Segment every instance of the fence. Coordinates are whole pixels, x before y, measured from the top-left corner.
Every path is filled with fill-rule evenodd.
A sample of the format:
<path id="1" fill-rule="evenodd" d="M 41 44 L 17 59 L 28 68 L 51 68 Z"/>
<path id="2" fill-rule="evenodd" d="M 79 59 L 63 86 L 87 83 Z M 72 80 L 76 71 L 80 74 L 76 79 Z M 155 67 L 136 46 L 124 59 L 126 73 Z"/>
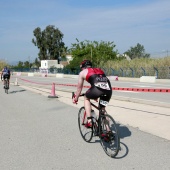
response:
<path id="1" fill-rule="evenodd" d="M 122 77 L 130 77 L 139 78 L 142 76 L 154 76 L 158 79 L 170 79 L 170 67 L 160 67 L 158 68 L 154 67 L 150 67 L 144 68 L 146 67 L 143 67 L 139 68 L 121 68 L 117 69 L 111 68 L 102 68 L 107 76 L 111 76 L 112 75 Z M 39 72 L 48 74 L 49 73 L 55 74 L 58 73 L 71 74 L 75 75 L 79 74 L 80 70 L 79 68 L 71 69 L 62 68 L 58 68 L 42 69 L 40 70 L 36 68 L 26 69 L 27 68 L 23 68 L 19 69 L 11 69 L 11 71 L 16 72 Z"/>
<path id="2" fill-rule="evenodd" d="M 151 68 L 147 67 L 147 68 L 142 67 L 140 68 L 121 68 L 117 70 L 113 69 L 114 68 L 109 68 L 107 69 L 103 68 L 104 72 L 105 70 L 106 75 L 115 75 L 121 77 L 129 77 L 140 78 L 142 76 L 154 76 L 158 79 L 170 79 L 170 67 L 161 67 L 157 68 L 155 67 Z"/>

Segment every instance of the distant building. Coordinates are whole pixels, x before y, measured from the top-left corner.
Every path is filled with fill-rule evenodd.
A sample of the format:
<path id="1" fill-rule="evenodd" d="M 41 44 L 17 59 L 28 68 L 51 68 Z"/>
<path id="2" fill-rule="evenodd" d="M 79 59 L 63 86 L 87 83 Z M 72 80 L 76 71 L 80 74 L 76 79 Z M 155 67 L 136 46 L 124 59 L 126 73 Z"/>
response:
<path id="1" fill-rule="evenodd" d="M 67 58 L 68 63 L 73 59 L 72 56 L 73 55 L 66 55 L 66 60 Z"/>
<path id="2" fill-rule="evenodd" d="M 131 59 L 128 55 L 124 53 L 123 55 L 127 60 L 131 60 Z"/>
<path id="3" fill-rule="evenodd" d="M 62 64 L 58 64 L 58 60 L 41 60 L 41 65 L 40 69 L 44 69 L 55 68 L 63 68 L 63 65 Z"/>
<path id="4" fill-rule="evenodd" d="M 58 60 L 41 60 L 41 67 L 38 69 L 43 70 L 47 70 L 51 68 L 62 68 L 67 65 L 69 64 L 69 63 L 72 59 L 72 55 L 66 55 L 66 61 L 61 61 L 59 65 L 58 62 Z"/>

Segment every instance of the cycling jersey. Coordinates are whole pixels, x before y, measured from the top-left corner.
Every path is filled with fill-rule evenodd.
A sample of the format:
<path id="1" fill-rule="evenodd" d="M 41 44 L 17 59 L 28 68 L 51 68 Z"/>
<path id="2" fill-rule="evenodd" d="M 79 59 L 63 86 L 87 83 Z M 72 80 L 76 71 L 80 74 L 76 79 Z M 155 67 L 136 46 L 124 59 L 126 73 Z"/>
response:
<path id="1" fill-rule="evenodd" d="M 10 79 L 10 70 L 6 68 L 5 68 L 2 70 L 1 79 L 3 78 L 5 81 L 6 77 L 8 79 Z"/>
<path id="2" fill-rule="evenodd" d="M 4 69 L 2 72 L 3 75 L 9 75 L 10 74 L 10 70 L 8 69 Z"/>
<path id="3" fill-rule="evenodd" d="M 101 69 L 97 68 L 87 68 L 88 70 L 88 72 L 86 76 L 86 81 L 90 83 L 92 85 L 90 86 L 95 86 L 101 89 L 107 90 L 111 90 L 111 87 L 108 79 L 105 74 Z"/>
<path id="4" fill-rule="evenodd" d="M 86 91 L 86 97 L 90 99 L 96 99 L 100 97 L 100 101 L 101 100 L 109 102 L 112 95 L 112 88 L 109 80 L 106 76 L 105 74 L 101 69 L 97 68 L 85 68 L 88 69 L 88 72 L 86 76 L 86 81 L 91 84 L 91 88 Z"/>

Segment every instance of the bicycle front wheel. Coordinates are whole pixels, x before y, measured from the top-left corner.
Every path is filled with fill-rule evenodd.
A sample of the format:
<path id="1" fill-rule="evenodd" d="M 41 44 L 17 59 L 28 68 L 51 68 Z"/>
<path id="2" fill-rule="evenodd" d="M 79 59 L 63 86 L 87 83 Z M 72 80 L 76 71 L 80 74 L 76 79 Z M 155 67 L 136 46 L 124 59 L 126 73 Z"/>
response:
<path id="1" fill-rule="evenodd" d="M 112 117 L 110 115 L 106 114 L 105 115 L 101 115 L 101 120 L 100 118 L 101 124 L 101 126 L 99 126 L 100 130 L 99 128 L 100 135 L 99 135 L 101 143 L 102 146 L 104 150 L 107 155 L 113 158 L 118 154 L 120 147 L 120 140 L 116 123 Z"/>
<path id="2" fill-rule="evenodd" d="M 94 129 L 90 128 L 85 127 L 85 125 L 87 122 L 87 116 L 85 110 L 85 108 L 83 107 L 81 107 L 78 114 L 78 122 L 80 133 L 82 137 L 86 142 L 90 142 L 93 136 L 93 130 Z"/>
<path id="3" fill-rule="evenodd" d="M 8 89 L 5 89 L 5 93 L 9 94 L 8 93 Z"/>

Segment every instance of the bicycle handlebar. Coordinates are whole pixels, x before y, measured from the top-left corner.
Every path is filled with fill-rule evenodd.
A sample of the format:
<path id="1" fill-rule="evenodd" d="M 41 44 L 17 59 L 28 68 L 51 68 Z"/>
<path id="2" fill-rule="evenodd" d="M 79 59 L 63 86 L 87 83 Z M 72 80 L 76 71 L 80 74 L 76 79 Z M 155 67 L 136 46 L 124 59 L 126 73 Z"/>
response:
<path id="1" fill-rule="evenodd" d="M 75 94 L 76 93 L 72 92 L 72 100 L 73 98 Z M 85 93 L 84 93 L 83 93 L 78 96 L 80 97 L 85 95 Z"/>

